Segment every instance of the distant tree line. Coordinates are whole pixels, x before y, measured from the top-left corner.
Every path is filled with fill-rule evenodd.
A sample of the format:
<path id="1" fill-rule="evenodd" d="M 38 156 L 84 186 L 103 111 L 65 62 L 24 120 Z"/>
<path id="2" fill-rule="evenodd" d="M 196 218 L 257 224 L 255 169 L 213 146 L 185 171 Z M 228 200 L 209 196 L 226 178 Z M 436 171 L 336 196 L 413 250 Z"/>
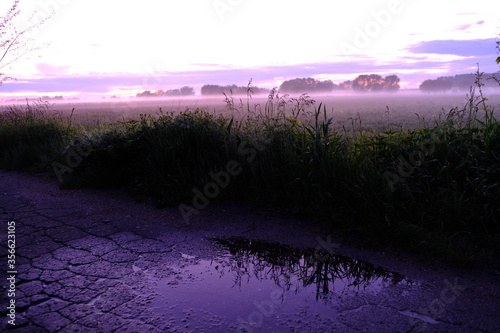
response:
<path id="1" fill-rule="evenodd" d="M 268 89 L 251 86 L 246 86 L 228 85 L 224 86 L 212 84 L 207 84 L 201 87 L 201 95 L 220 95 L 224 93 L 226 94 L 241 95 L 245 95 L 248 93 L 259 95 L 257 94 L 266 94 L 270 91 Z"/>
<path id="2" fill-rule="evenodd" d="M 43 100 L 62 100 L 65 98 L 62 96 L 44 96 L 40 98 Z"/>
<path id="3" fill-rule="evenodd" d="M 477 78 L 475 74 L 460 74 L 460 75 L 441 77 L 436 78 L 438 79 L 430 79 L 423 81 L 419 87 L 420 90 L 424 92 L 445 92 L 450 90 L 454 90 L 465 91 L 469 90 L 471 86 L 475 86 L 475 82 Z M 498 86 L 494 80 L 482 80 L 484 85 L 493 87 Z M 487 78 L 492 77 L 500 79 L 500 73 L 496 73 L 494 74 L 483 74 Z"/>
<path id="4" fill-rule="evenodd" d="M 167 97 L 184 96 L 188 96 L 195 95 L 195 92 L 193 87 L 185 86 L 179 89 L 174 89 L 163 91 L 165 90 L 159 90 L 155 91 L 147 90 L 143 92 L 136 95 L 138 97 L 161 97 L 165 96 Z"/>
<path id="5" fill-rule="evenodd" d="M 283 93 L 328 93 L 337 90 L 374 91 L 396 91 L 400 89 L 400 78 L 396 75 L 389 75 L 384 77 L 377 74 L 363 74 L 358 76 L 354 80 L 350 80 L 337 84 L 334 83 L 330 80 L 317 80 L 313 78 L 296 78 L 284 81 L 279 87 L 279 91 Z M 264 94 L 269 94 L 268 89 L 251 86 L 251 80 L 248 86 L 238 86 L 234 84 L 225 86 L 213 84 L 206 84 L 201 87 L 200 95 L 215 95 L 217 96 L 222 94 L 245 95 L 249 93 L 253 95 Z M 191 87 L 182 87 L 184 88 L 164 91 L 163 90 L 153 91 L 147 90 L 141 93 L 137 94 L 137 97 L 176 96 L 183 96 L 194 95 L 194 89 Z"/>
<path id="6" fill-rule="evenodd" d="M 295 79 L 284 81 L 279 88 L 280 92 L 287 93 L 302 93 L 325 92 L 330 92 L 335 89 L 336 85 L 330 80 L 321 81 L 310 78 L 295 78 Z"/>
<path id="7" fill-rule="evenodd" d="M 396 91 L 400 88 L 399 84 L 400 80 L 397 75 L 391 75 L 384 77 L 377 74 L 364 74 L 358 76 L 352 81 L 345 81 L 342 83 L 336 84 L 329 80 L 322 81 L 311 78 L 297 78 L 283 82 L 280 87 L 280 91 L 286 93 L 301 93 L 330 92 L 334 90 L 350 90 L 350 89 L 358 91 Z"/>
<path id="8" fill-rule="evenodd" d="M 2 101 L 9 102 L 41 102 L 39 101 L 45 102 L 53 100 L 54 101 L 60 101 L 65 100 L 63 96 L 44 96 L 40 97 L 33 97 L 29 98 L 25 97 L 21 98 L 16 98 L 6 99 Z M 80 98 L 72 97 L 68 99 L 71 100 L 77 100 Z"/>

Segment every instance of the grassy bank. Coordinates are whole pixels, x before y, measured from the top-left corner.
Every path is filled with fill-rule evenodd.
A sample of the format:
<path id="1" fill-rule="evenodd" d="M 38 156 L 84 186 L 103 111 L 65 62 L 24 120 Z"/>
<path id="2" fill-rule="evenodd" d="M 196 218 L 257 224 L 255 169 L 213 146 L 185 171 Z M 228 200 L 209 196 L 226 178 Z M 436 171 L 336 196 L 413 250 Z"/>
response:
<path id="1" fill-rule="evenodd" d="M 201 211 L 210 201 L 241 200 L 284 208 L 301 215 L 314 218 L 321 223 L 364 235 L 375 242 L 392 244 L 454 260 L 467 260 L 467 255 L 474 253 L 497 254 L 500 237 L 500 213 L 497 202 L 500 197 L 500 126 L 483 99 L 472 96 L 464 108 L 452 110 L 433 124 L 423 124 L 418 130 L 356 130 L 355 122 L 350 130 L 333 130 L 335 119 L 328 118 L 325 106 L 305 96 L 293 100 L 281 98 L 272 92 L 265 106 L 259 109 L 241 105 L 240 115 L 230 118 L 196 109 L 176 114 L 159 111 L 157 115 L 142 115 L 140 120 L 123 121 L 97 127 L 83 127 L 53 113 L 48 105 L 42 103 L 12 109 L 0 114 L 0 167 L 7 169 L 28 169 L 34 171 L 49 171 L 62 181 L 61 187 L 113 187 L 128 188 L 138 198 L 153 197 L 159 206 L 182 204 L 179 209 L 185 218 Z M 229 109 L 239 109 L 229 96 L 226 101 Z"/>
<path id="2" fill-rule="evenodd" d="M 71 124 L 67 122 L 56 113 L 51 110 L 50 104 L 39 101 L 29 104 L 28 102 L 25 107 L 8 107 L 4 112 L 0 112 L 0 168 L 8 170 L 21 169 L 40 170 L 46 168 L 51 162 L 60 157 L 62 151 L 73 133 L 71 128 Z"/>

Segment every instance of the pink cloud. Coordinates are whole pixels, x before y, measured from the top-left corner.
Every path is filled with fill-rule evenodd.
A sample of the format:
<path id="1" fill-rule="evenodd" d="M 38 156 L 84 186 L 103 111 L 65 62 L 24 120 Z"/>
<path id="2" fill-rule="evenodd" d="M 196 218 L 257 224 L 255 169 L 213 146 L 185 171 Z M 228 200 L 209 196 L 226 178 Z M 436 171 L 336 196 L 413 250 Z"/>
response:
<path id="1" fill-rule="evenodd" d="M 482 20 L 477 22 L 476 23 L 460 25 L 461 26 L 456 26 L 456 27 L 452 29 L 452 31 L 461 30 L 466 30 L 470 28 L 475 25 L 481 25 L 485 23 L 486 22 Z"/>
<path id="2" fill-rule="evenodd" d="M 473 26 L 472 24 L 466 24 L 462 25 L 456 27 L 451 31 L 460 30 L 466 30 Z"/>
<path id="3" fill-rule="evenodd" d="M 70 66 L 58 66 L 45 63 L 37 63 L 35 66 L 38 71 L 42 74 L 55 75 L 53 74 L 59 75 L 68 73 Z"/>

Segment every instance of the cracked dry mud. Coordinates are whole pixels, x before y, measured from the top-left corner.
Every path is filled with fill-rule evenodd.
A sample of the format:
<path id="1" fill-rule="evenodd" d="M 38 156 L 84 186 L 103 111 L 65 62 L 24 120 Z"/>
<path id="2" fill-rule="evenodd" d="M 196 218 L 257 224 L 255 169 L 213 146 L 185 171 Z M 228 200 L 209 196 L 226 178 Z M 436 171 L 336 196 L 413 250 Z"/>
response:
<path id="1" fill-rule="evenodd" d="M 0 203 L 2 267 L 2 328 L 20 332 L 235 332 L 238 325 L 236 317 L 196 303 L 180 303 L 174 290 L 178 285 L 189 286 L 197 281 L 188 270 L 201 261 L 210 262 L 221 253 L 210 241 L 211 237 L 243 236 L 247 238 L 279 242 L 303 248 L 318 246 L 318 237 L 327 237 L 319 227 L 310 228 L 306 222 L 240 206 L 213 205 L 203 211 L 188 226 L 175 208 L 157 210 L 149 203 L 135 203 L 124 193 L 117 191 L 60 190 L 55 182 L 23 174 L 0 171 Z M 500 288 L 498 267 L 478 267 L 466 270 L 440 267 L 436 264 L 422 263 L 407 255 L 364 250 L 339 242 L 341 246 L 334 250 L 340 254 L 359 258 L 399 273 L 419 283 L 389 287 L 377 293 L 342 298 L 331 305 L 331 315 L 319 314 L 304 306 L 298 312 L 266 317 L 267 321 L 275 321 L 277 332 L 500 332 Z M 8 325 L 5 310 L 8 303 L 6 281 L 7 221 L 15 221 L 17 257 L 16 326 Z M 162 308 L 158 306 L 160 283 L 162 292 Z M 264 328 L 252 326 L 253 332 L 267 332 Z M 248 311 L 240 316 L 248 317 Z"/>

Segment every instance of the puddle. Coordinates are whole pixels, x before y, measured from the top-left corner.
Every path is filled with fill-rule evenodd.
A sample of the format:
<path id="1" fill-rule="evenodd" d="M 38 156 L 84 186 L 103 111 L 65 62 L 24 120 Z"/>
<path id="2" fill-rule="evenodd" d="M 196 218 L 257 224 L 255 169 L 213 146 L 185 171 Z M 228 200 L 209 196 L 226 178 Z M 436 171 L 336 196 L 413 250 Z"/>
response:
<path id="1" fill-rule="evenodd" d="M 186 254 L 182 254 L 183 258 L 188 259 L 191 263 L 178 267 L 177 273 L 161 280 L 158 284 L 158 296 L 151 305 L 164 313 L 171 326 L 170 330 L 180 332 L 194 331 L 199 332 L 278 332 L 284 329 L 293 331 L 309 319 L 314 321 L 315 328 L 307 327 L 313 330 L 331 327 L 336 321 L 335 305 L 347 298 L 377 293 L 390 286 L 412 284 L 404 276 L 364 261 L 311 249 L 305 250 L 279 244 L 238 238 L 211 239 L 218 252 L 213 260 L 198 260 Z"/>

